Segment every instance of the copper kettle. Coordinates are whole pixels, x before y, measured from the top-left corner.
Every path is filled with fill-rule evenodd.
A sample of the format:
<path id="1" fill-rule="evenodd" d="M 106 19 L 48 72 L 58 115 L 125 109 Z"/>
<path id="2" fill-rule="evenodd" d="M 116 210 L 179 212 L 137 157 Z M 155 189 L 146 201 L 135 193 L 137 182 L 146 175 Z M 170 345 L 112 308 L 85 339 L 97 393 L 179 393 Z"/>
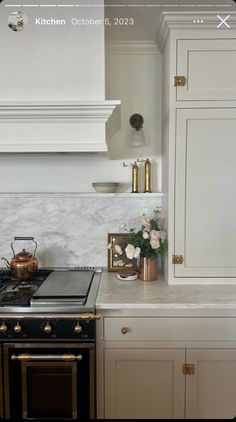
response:
<path id="1" fill-rule="evenodd" d="M 10 263 L 6 258 L 2 257 L 1 259 L 4 260 L 8 268 L 10 269 L 12 277 L 24 281 L 31 280 L 37 270 L 38 266 L 38 261 L 35 254 L 37 248 L 37 244 L 33 237 L 15 237 L 13 242 L 11 244 L 11 248 L 13 252 L 13 257 Z M 35 246 L 33 254 L 32 254 L 24 249 L 19 253 L 15 255 L 15 251 L 13 247 L 14 242 L 20 240 L 30 240 L 34 242 Z"/>

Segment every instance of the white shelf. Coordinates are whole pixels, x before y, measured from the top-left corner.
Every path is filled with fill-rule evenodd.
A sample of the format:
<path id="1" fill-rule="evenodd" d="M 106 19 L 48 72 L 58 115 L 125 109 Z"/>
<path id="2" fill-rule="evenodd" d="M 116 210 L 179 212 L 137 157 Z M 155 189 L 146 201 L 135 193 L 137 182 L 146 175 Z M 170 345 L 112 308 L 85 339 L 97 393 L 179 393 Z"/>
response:
<path id="1" fill-rule="evenodd" d="M 116 192 L 118 193 L 104 193 L 86 192 L 88 193 L 80 192 L 75 192 L 55 193 L 51 192 L 45 193 L 35 193 L 31 192 L 33 193 L 0 193 L 0 197 L 35 197 L 39 198 L 46 197 L 46 198 L 51 197 L 65 197 L 90 198 L 126 198 L 146 198 L 163 197 L 163 193 L 131 193 L 127 192 L 123 193 Z"/>

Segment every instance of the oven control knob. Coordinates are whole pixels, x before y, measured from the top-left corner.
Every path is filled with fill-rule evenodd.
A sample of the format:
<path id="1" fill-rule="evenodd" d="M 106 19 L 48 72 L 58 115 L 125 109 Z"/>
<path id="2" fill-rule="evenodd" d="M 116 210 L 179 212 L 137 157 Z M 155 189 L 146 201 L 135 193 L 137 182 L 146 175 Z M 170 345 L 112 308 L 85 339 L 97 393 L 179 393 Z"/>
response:
<path id="1" fill-rule="evenodd" d="M 77 323 L 74 328 L 74 332 L 78 334 L 81 333 L 82 329 L 82 327 L 78 324 L 80 323 Z"/>
<path id="2" fill-rule="evenodd" d="M 6 324 L 5 323 L 4 321 L 2 324 L 1 322 L 0 329 L 0 333 L 5 334 L 7 332 L 8 328 Z"/>
<path id="3" fill-rule="evenodd" d="M 13 329 L 15 333 L 18 333 L 16 334 L 21 333 L 22 329 L 22 326 L 18 323 L 20 322 L 17 322 Z"/>
<path id="4" fill-rule="evenodd" d="M 52 325 L 48 324 L 50 323 L 48 321 L 43 328 L 44 332 L 49 334 L 50 333 L 52 332 Z"/>

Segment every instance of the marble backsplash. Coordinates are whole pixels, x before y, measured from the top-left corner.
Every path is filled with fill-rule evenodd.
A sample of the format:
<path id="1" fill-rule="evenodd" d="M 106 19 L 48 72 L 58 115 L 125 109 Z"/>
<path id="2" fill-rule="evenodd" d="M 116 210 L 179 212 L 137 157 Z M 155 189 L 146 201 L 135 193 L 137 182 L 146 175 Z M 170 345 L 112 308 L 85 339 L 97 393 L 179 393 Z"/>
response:
<path id="1" fill-rule="evenodd" d="M 0 255 L 11 259 L 12 255 L 10 244 L 16 236 L 33 236 L 38 243 L 37 255 L 40 266 L 60 267 L 69 266 L 107 266 L 107 234 L 119 232 L 121 223 L 132 227 L 143 213 L 151 214 L 156 207 L 161 205 L 161 198 L 156 196 L 126 196 L 128 197 L 72 194 L 0 194 L 0 212 L 1 220 Z M 31 251 L 33 246 L 32 242 L 17 241 L 15 245 L 16 253 L 24 247 Z M 4 267 L 3 261 L 0 266 Z"/>

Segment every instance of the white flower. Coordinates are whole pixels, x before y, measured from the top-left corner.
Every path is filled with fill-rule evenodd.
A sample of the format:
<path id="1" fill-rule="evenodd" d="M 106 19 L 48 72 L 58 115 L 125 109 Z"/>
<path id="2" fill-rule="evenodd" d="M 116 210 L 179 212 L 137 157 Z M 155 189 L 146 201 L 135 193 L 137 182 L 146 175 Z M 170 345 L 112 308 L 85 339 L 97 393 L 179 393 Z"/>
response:
<path id="1" fill-rule="evenodd" d="M 141 252 L 139 247 L 137 247 L 135 248 L 132 244 L 128 244 L 125 249 L 126 255 L 128 259 L 135 259 L 133 258 L 138 259 L 140 256 L 140 252 Z"/>
<path id="2" fill-rule="evenodd" d="M 115 252 L 119 254 L 120 255 L 122 255 L 123 251 L 122 253 L 122 250 L 120 246 L 116 244 L 115 246 L 114 244 L 114 248 Z"/>
<path id="3" fill-rule="evenodd" d="M 156 240 L 152 240 L 151 239 L 150 244 L 152 248 L 153 249 L 157 249 L 161 246 L 160 245 L 159 239 L 154 239 Z"/>
<path id="4" fill-rule="evenodd" d="M 140 249 L 139 247 L 136 247 L 134 253 L 133 257 L 136 259 L 139 259 L 141 250 Z"/>
<path id="5" fill-rule="evenodd" d="M 166 240 L 167 236 L 167 233 L 164 231 L 159 231 L 158 234 L 159 232 L 159 237 L 162 241 Z"/>
<path id="6" fill-rule="evenodd" d="M 114 266 L 118 267 L 122 267 L 126 264 L 121 260 L 116 260 L 118 261 L 114 261 Z"/>
<path id="7" fill-rule="evenodd" d="M 165 213 L 162 211 L 157 211 L 156 213 L 156 217 L 161 220 L 165 219 Z"/>
<path id="8" fill-rule="evenodd" d="M 148 232 L 144 231 L 143 234 L 143 239 L 145 239 L 149 238 L 149 236 Z"/>
<path id="9" fill-rule="evenodd" d="M 159 236 L 159 231 L 153 230 L 151 230 L 150 234 L 150 238 L 152 241 L 157 240 L 158 240 Z"/>
<path id="10" fill-rule="evenodd" d="M 141 222 L 142 226 L 147 227 L 148 226 L 150 221 L 146 215 L 144 213 L 141 218 Z"/>
<path id="11" fill-rule="evenodd" d="M 133 259 L 135 250 L 134 246 L 132 244 L 128 244 L 125 249 L 126 255 L 128 259 Z"/>

